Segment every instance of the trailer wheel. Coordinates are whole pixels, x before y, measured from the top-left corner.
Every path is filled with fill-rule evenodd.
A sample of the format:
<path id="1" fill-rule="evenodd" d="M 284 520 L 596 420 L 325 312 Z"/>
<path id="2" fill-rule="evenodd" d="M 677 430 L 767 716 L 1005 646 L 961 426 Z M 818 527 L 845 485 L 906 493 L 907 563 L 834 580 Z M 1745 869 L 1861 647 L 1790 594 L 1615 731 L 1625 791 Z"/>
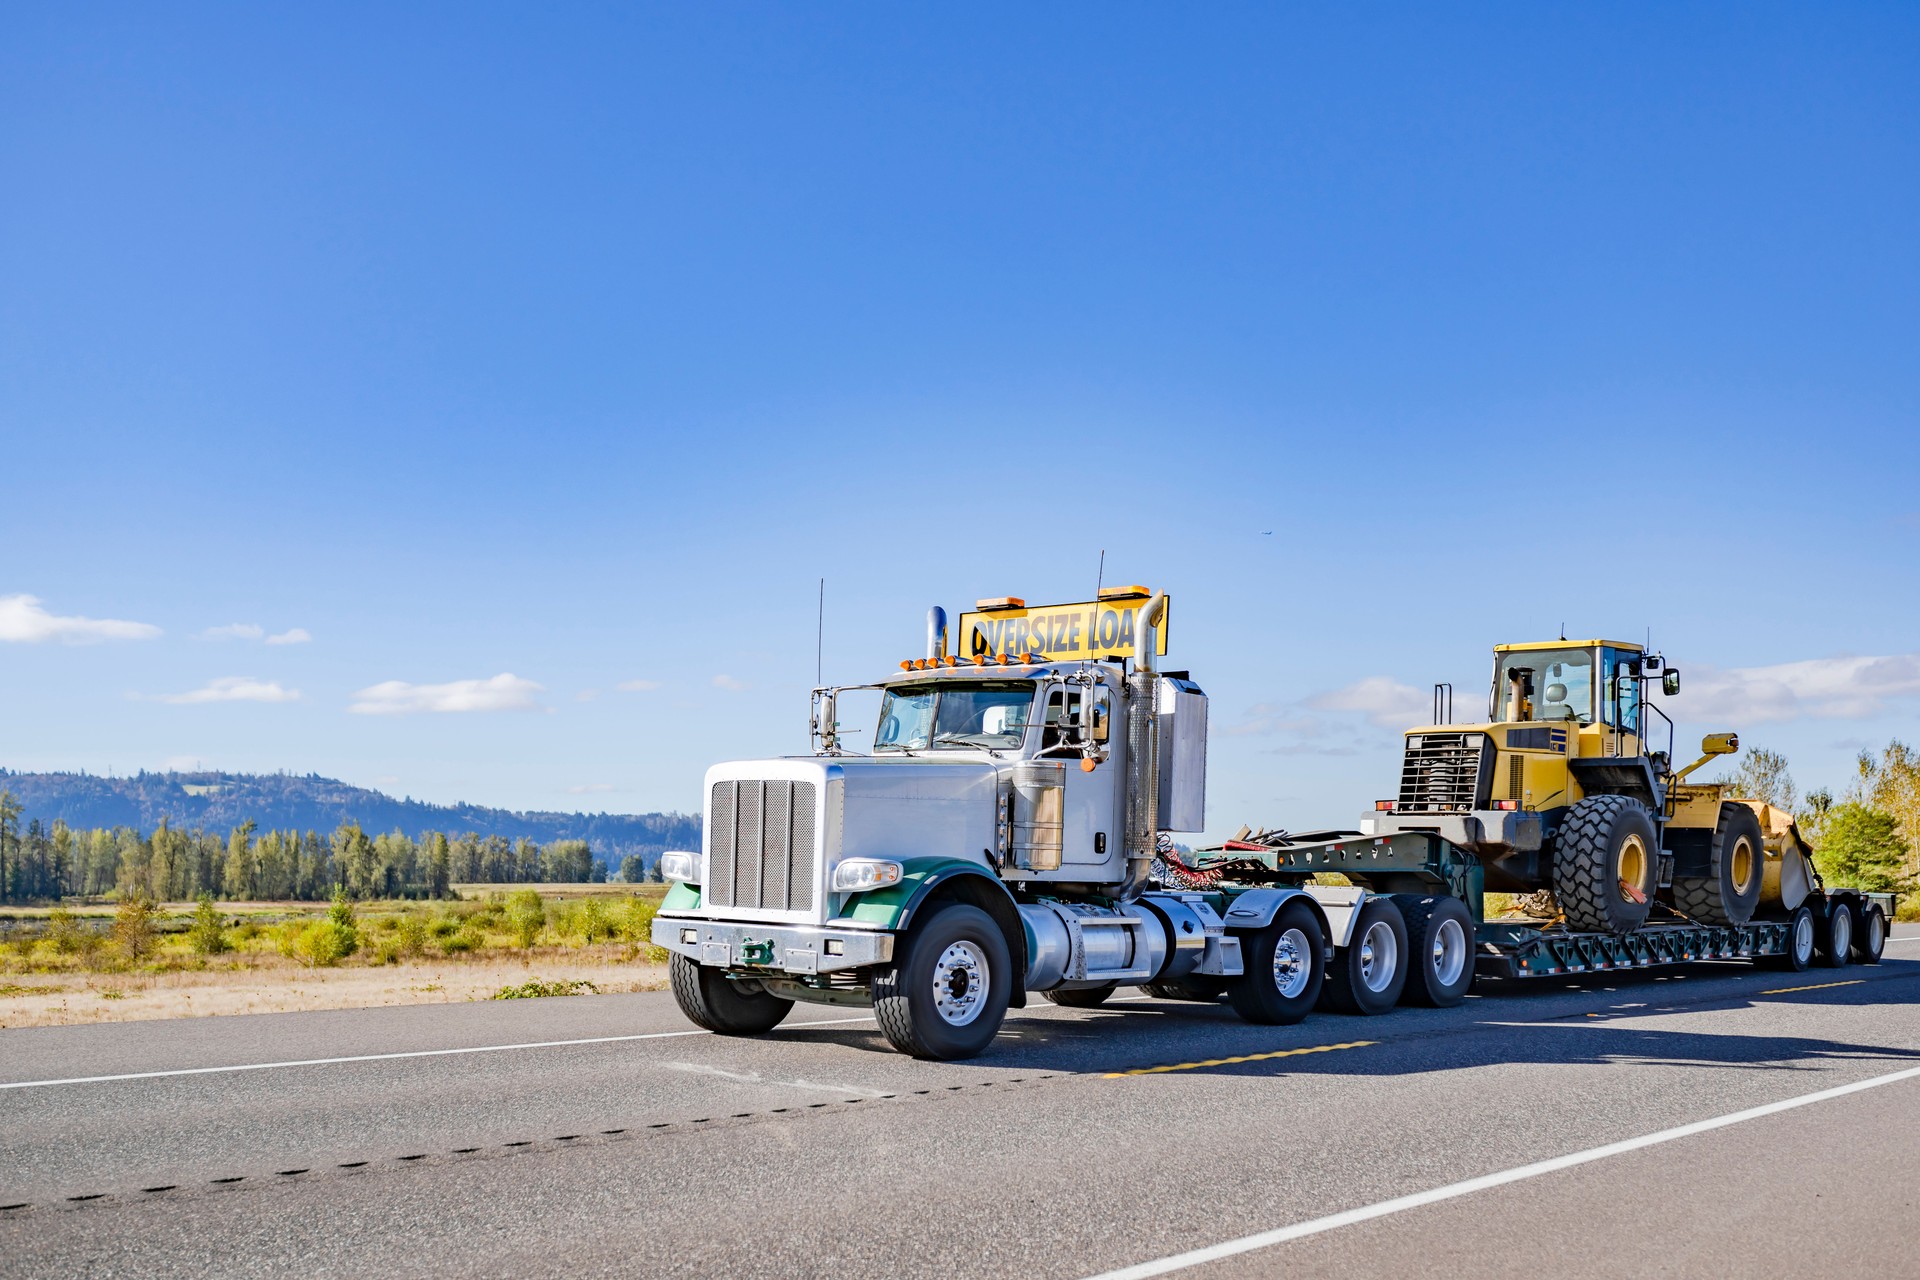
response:
<path id="1" fill-rule="evenodd" d="M 1765 957 L 1761 960 L 1767 967 L 1797 972 L 1806 970 L 1815 959 L 1816 939 L 1813 911 L 1806 905 L 1801 905 L 1789 918 L 1785 952 L 1779 955 Z"/>
<path id="2" fill-rule="evenodd" d="M 1114 992 L 1119 984 L 1112 982 L 1095 987 L 1053 989 L 1042 993 L 1047 1000 L 1059 1006 L 1077 1008 L 1088 1008 L 1101 1006 Z"/>
<path id="3" fill-rule="evenodd" d="M 1624 796 L 1604 795 L 1584 797 L 1572 809 L 1557 835 L 1552 861 L 1553 891 L 1573 930 L 1624 934 L 1638 928 L 1646 921 L 1657 885 L 1658 867 L 1657 839 L 1651 814 L 1639 801 Z"/>
<path id="4" fill-rule="evenodd" d="M 1217 1004 L 1221 999 L 1226 989 L 1226 984 L 1222 979 L 1206 975 L 1191 975 L 1185 978 L 1147 984 L 1142 987 L 1143 992 L 1156 999 Z"/>
<path id="5" fill-rule="evenodd" d="M 1765 862 L 1763 835 L 1757 815 L 1746 804 L 1730 801 L 1721 804 L 1717 826 L 1710 843 L 1708 876 L 1702 877 L 1674 877 L 1672 884 L 1674 905 L 1689 917 L 1703 924 L 1739 926 L 1749 922 L 1759 902 Z"/>
<path id="6" fill-rule="evenodd" d="M 898 1051 L 923 1059 L 944 1060 L 970 1058 L 984 1051 L 996 1037 L 1011 999 L 1013 975 L 1008 946 L 1000 928 L 984 910 L 964 903 L 948 903 L 923 919 L 906 938 L 904 954 L 893 967 L 876 974 L 872 987 L 874 1014 L 885 1036 Z"/>
<path id="7" fill-rule="evenodd" d="M 1460 899 L 1444 895 L 1425 896 L 1409 894 L 1393 896 L 1404 918 L 1410 962 L 1402 1003 L 1432 1007 L 1452 1007 L 1463 1001 L 1474 980 L 1474 926 L 1470 912 Z"/>
<path id="8" fill-rule="evenodd" d="M 1825 967 L 1836 968 L 1847 965 L 1852 949 L 1855 930 L 1855 917 L 1853 905 L 1846 899 L 1831 900 L 1824 917 L 1816 916 L 1816 942 L 1820 964 Z"/>
<path id="9" fill-rule="evenodd" d="M 1244 973 L 1230 981 L 1225 992 L 1235 1012 L 1247 1022 L 1264 1025 L 1290 1025 L 1302 1021 L 1316 1004 L 1326 974 L 1323 960 L 1325 937 L 1315 910 L 1298 897 L 1282 904 L 1271 922 L 1262 929 L 1240 934 Z"/>
<path id="10" fill-rule="evenodd" d="M 669 966 L 670 986 L 681 1012 L 691 1021 L 706 1030 L 725 1035 L 757 1035 L 770 1030 L 788 1016 L 794 1002 L 767 992 L 755 985 L 748 991 L 718 968 L 700 965 L 682 954 L 672 955 Z"/>
<path id="11" fill-rule="evenodd" d="M 1359 909 L 1349 945 L 1337 951 L 1320 1000 L 1327 1009 L 1345 1013 L 1371 1015 L 1390 1011 L 1398 1002 L 1408 982 L 1409 959 L 1408 932 L 1400 908 L 1388 897 L 1368 898 Z"/>
<path id="12" fill-rule="evenodd" d="M 1853 956 L 1860 964 L 1873 965 L 1880 963 L 1888 935 L 1885 913 L 1877 903 L 1869 903 L 1863 911 L 1854 931 L 1853 944 Z"/>

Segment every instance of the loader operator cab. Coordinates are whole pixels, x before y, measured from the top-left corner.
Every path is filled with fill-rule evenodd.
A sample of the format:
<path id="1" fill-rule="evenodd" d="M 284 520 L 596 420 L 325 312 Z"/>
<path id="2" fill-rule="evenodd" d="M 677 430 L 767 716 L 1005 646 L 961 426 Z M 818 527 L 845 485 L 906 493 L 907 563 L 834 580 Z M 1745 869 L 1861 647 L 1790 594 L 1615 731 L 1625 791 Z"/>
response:
<path id="1" fill-rule="evenodd" d="M 1598 724 L 1636 734 L 1640 732 L 1640 682 L 1642 654 L 1636 650 L 1612 645 L 1582 646 L 1497 651 L 1490 719 L 1495 722 L 1564 722 L 1583 727 Z"/>

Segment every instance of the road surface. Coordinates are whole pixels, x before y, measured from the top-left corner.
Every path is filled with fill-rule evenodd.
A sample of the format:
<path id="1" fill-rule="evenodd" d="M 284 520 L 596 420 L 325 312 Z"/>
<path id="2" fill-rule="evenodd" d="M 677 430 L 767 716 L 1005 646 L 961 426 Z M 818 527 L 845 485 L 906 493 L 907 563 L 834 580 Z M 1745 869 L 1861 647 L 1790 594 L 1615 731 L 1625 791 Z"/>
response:
<path id="1" fill-rule="evenodd" d="M 1496 1276 L 1914 1274 L 1909 1238 L 1920 1193 L 1920 930 L 1900 928 L 1883 965 L 1787 974 L 1728 963 L 1540 988 L 1488 983 L 1461 1008 L 1367 1019 L 1318 1014 L 1296 1028 L 1249 1028 L 1224 1008 L 1129 998 L 1097 1010 L 1017 1010 L 991 1054 L 968 1064 L 922 1064 L 892 1053 L 862 1010 L 802 1006 L 770 1037 L 741 1041 L 690 1031 L 665 993 L 0 1031 L 0 1211 L 0 1275 L 1094 1277 L 1396 1276 L 1456 1270 Z"/>

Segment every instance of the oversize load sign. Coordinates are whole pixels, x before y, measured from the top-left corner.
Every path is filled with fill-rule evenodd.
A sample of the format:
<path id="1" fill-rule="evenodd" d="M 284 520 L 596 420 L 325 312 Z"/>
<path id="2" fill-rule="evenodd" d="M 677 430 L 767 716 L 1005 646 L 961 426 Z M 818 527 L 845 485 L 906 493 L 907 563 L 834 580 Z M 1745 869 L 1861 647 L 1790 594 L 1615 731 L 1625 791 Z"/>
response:
<path id="1" fill-rule="evenodd" d="M 1136 598 L 960 614 L 955 653 L 964 659 L 985 655 L 1034 653 L 1053 660 L 1082 660 L 1111 656 L 1133 656 L 1139 614 L 1149 600 Z M 1170 613 L 1170 598 L 1157 635 L 1156 654 L 1167 654 Z"/>

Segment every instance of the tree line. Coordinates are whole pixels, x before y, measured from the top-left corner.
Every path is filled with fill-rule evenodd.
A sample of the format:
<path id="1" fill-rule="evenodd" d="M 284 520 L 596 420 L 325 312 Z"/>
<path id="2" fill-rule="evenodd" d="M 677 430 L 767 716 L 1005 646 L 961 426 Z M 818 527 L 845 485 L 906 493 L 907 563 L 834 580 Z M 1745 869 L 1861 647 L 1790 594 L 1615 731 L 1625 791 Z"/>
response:
<path id="1" fill-rule="evenodd" d="M 1856 758 L 1856 775 L 1839 796 L 1824 788 L 1800 795 L 1783 755 L 1763 748 L 1748 751 L 1730 780 L 1736 796 L 1762 800 L 1793 813 L 1814 854 L 1814 861 L 1824 881 L 1833 886 L 1910 894 L 1920 887 L 1920 753 L 1896 738 L 1878 754 L 1862 751 Z"/>
<path id="2" fill-rule="evenodd" d="M 0 792 L 0 902 L 15 903 L 109 896 L 183 902 L 205 893 L 228 900 L 327 900 L 340 891 L 352 899 L 448 897 L 453 883 L 574 883 L 606 881 L 609 869 L 582 839 L 558 839 L 542 845 L 532 840 L 430 831 L 413 838 L 399 831 L 371 836 L 354 823 L 343 823 L 327 837 L 313 831 L 258 831 L 251 820 L 222 835 L 200 829 L 176 830 L 163 820 L 147 834 L 131 827 L 76 829 L 59 820 L 21 824 L 21 807 L 8 792 Z M 622 862 L 622 876 L 637 880 L 644 875 L 644 861 L 632 855 Z"/>

